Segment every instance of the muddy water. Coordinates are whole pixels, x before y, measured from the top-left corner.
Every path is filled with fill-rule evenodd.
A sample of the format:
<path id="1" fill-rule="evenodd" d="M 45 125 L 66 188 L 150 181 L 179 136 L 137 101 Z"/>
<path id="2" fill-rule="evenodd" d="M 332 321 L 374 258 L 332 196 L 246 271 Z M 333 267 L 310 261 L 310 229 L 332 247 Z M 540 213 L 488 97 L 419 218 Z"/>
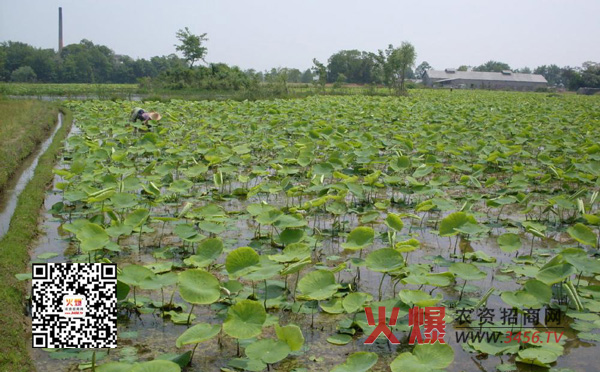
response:
<path id="1" fill-rule="evenodd" d="M 40 157 L 47 149 L 52 142 L 57 131 L 62 126 L 63 114 L 59 112 L 57 123 L 50 135 L 39 147 L 36 151 L 29 156 L 13 176 L 11 181 L 0 196 L 0 239 L 6 234 L 9 228 L 10 222 L 15 210 L 19 196 L 33 176 Z"/>
<path id="2" fill-rule="evenodd" d="M 321 312 L 314 315 L 314 325 L 309 314 L 299 314 L 289 310 L 270 309 L 269 314 L 283 324 L 294 323 L 300 326 L 306 339 L 305 349 L 270 368 L 279 371 L 292 371 L 296 368 L 306 368 L 310 371 L 328 371 L 335 365 L 343 362 L 350 353 L 358 351 L 373 351 L 379 353 L 379 361 L 372 371 L 388 371 L 388 366 L 398 353 L 412 350 L 408 343 L 408 331 L 395 332 L 401 342 L 400 346 L 392 346 L 382 338 L 372 345 L 364 345 L 366 335 L 355 336 L 348 345 L 338 346 L 327 343 L 327 338 L 336 333 L 338 323 L 350 315 L 334 315 Z M 488 275 L 485 280 L 468 282 L 463 297 L 478 299 L 492 287 L 499 291 L 520 289 L 515 274 L 501 272 L 513 263 L 516 255 L 501 252 L 495 239 L 505 231 L 493 228 L 490 236 L 474 241 L 440 238 L 435 233 L 435 221 L 411 224 L 408 220 L 399 240 L 413 236 L 422 243 L 421 248 L 408 254 L 408 262 L 432 262 L 436 256 L 452 260 L 468 252 L 482 251 L 497 259 L 497 265 L 478 264 Z M 190 348 L 175 348 L 175 340 L 187 327 L 162 318 L 158 310 L 151 314 L 133 315 L 121 312 L 118 319 L 119 347 L 102 358 L 99 363 L 126 359 L 131 362 L 150 360 L 164 353 L 182 353 Z M 54 216 L 48 212 L 55 203 L 62 201 L 61 191 L 53 190 L 46 195 L 45 206 L 46 211 L 40 223 L 45 233 L 38 240 L 32 255 L 34 261 L 40 254 L 52 252 L 58 255 L 49 262 L 63 262 L 71 259 L 73 252 L 68 234 L 61 229 L 65 216 Z M 121 265 L 129 263 L 150 264 L 158 261 L 152 254 L 159 240 L 162 247 L 179 247 L 183 243 L 167 228 L 162 234 L 162 223 L 152 223 L 153 233 L 144 234 L 139 250 L 137 238 L 127 238 L 120 241 L 123 252 L 112 259 Z M 453 347 L 456 357 L 448 371 L 494 371 L 497 365 L 504 363 L 514 364 L 514 357 L 478 355 L 465 352 L 456 341 L 457 323 L 448 323 L 446 341 Z M 215 338 L 199 345 L 189 371 L 218 371 L 236 356 L 237 344 L 233 339 L 224 336 L 221 348 Z M 567 339 L 564 353 L 554 368 L 570 368 L 576 371 L 596 370 L 597 348 L 594 344 L 576 339 L 576 332 L 567 327 L 563 337 Z M 225 232 L 219 235 L 225 243 L 225 251 L 256 243 L 254 236 L 257 226 L 243 215 L 236 215 Z M 319 242 L 320 252 L 317 259 L 331 267 L 349 257 L 358 257 L 358 252 L 344 252 L 340 245 L 346 238 L 325 237 Z M 32 348 L 31 353 L 38 371 L 75 371 L 85 361 L 52 359 L 52 353 Z M 377 299 L 381 274 L 359 267 L 360 280 L 356 282 L 359 291 L 371 293 Z M 194 308 L 195 324 L 200 322 L 217 323 L 223 321 L 224 313 L 216 308 L 203 306 Z M 228 211 L 244 211 L 247 205 L 265 199 L 258 196 L 249 200 L 230 199 L 218 203 Z M 400 289 L 418 289 L 418 286 L 398 284 L 395 288 L 387 276 L 382 285 L 383 299 L 394 297 Z M 458 301 L 463 281 L 458 279 L 455 287 L 433 289 L 432 295 L 441 292 L 448 301 Z M 551 252 L 563 236 L 555 232 L 548 240 L 533 242 L 533 249 Z M 497 321 L 504 304 L 497 293 L 489 298 L 487 307 L 495 309 Z M 184 204 L 186 200 L 180 200 L 176 204 L 152 211 L 153 215 L 171 215 Z M 357 268 L 352 266 L 338 274 L 338 281 L 349 283 L 355 279 Z M 246 283 L 246 290 L 252 293 L 252 285 L 259 301 L 264 299 L 264 283 Z M 146 297 L 154 301 L 162 301 L 161 292 L 137 290 L 137 298 Z M 270 299 L 284 281 L 282 277 L 267 281 Z M 168 298 L 173 294 L 174 303 L 183 303 L 174 286 L 164 289 L 164 297 Z M 278 251 L 269 245 L 268 238 L 260 241 L 262 254 Z M 322 230 L 331 229 L 332 220 L 320 219 L 315 225 Z M 517 363 L 518 371 L 547 371 L 545 369 Z M 286 197 L 270 196 L 269 203 L 273 205 L 286 205 Z M 363 259 L 371 251 L 385 246 L 381 239 L 376 239 L 376 243 L 362 254 Z M 274 337 L 273 327 L 265 327 L 262 337 Z M 443 263 L 433 267 L 437 273 L 448 270 Z M 295 285 L 295 274 L 286 279 L 290 288 Z M 356 217 L 343 217 L 352 226 L 357 224 Z M 181 264 L 181 257 L 176 255 L 171 261 L 175 264 Z M 522 255 L 529 252 L 529 243 L 520 250 Z M 217 271 L 218 278 L 225 280 L 225 276 Z M 312 228 L 314 221 L 312 217 L 307 220 Z M 54 183 L 63 181 L 57 175 Z M 183 304 L 185 313 L 190 309 Z M 424 287 L 428 292 L 433 287 Z M 496 279 L 504 274 L 503 280 Z"/>

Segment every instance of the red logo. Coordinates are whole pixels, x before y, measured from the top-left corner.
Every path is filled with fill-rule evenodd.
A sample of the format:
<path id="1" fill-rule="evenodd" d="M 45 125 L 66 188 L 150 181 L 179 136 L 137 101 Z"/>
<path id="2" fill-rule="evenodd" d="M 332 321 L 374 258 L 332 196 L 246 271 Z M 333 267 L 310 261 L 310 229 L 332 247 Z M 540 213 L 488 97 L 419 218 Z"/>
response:
<path id="1" fill-rule="evenodd" d="M 409 326 L 413 326 L 409 338 L 409 344 L 413 345 L 416 341 L 417 344 L 428 343 L 432 344 L 436 342 L 444 343 L 445 329 L 446 324 L 444 320 L 445 314 L 445 307 L 428 307 L 424 308 L 414 307 L 409 310 Z M 396 325 L 400 308 L 393 307 L 389 323 L 386 322 L 386 310 L 383 306 L 378 308 L 378 321 L 376 324 L 371 307 L 364 308 L 368 324 L 376 327 L 366 340 L 364 344 L 372 344 L 382 334 L 393 344 L 401 344 L 392 332 L 390 328 Z M 420 326 L 424 326 L 424 331 L 422 335 Z"/>
<path id="2" fill-rule="evenodd" d="M 396 337 L 392 333 L 386 322 L 386 311 L 385 307 L 381 306 L 378 313 L 378 322 L 377 326 L 370 336 L 366 339 L 365 344 L 372 344 L 378 337 L 382 333 L 393 344 L 398 344 L 400 343 Z M 367 307 L 365 310 L 367 321 L 370 326 L 376 326 L 371 307 Z M 395 326 L 396 324 L 399 311 L 399 308 L 393 308 L 390 320 L 389 326 Z"/>
<path id="3" fill-rule="evenodd" d="M 417 344 L 428 343 L 434 344 L 437 340 L 441 343 L 445 343 L 444 338 L 446 325 L 444 320 L 445 314 L 445 307 L 428 307 L 424 308 L 414 307 L 409 310 L 409 326 L 412 326 L 411 332 L 409 338 L 409 344 L 413 345 L 416 339 Z M 424 326 L 425 330 L 424 331 L 425 339 L 423 339 L 420 326 Z"/>

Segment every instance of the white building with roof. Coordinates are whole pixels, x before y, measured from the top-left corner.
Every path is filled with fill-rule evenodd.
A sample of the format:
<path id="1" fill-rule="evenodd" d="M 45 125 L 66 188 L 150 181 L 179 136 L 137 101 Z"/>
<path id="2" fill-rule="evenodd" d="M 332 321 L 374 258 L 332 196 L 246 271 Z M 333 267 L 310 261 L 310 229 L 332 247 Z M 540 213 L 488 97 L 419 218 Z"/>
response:
<path id="1" fill-rule="evenodd" d="M 423 81 L 425 85 L 432 87 L 445 87 L 475 89 L 491 89 L 508 90 L 533 91 L 539 88 L 543 88 L 547 87 L 547 81 L 542 75 L 534 74 L 515 73 L 509 70 L 498 72 L 457 71 L 459 70 L 449 68 L 442 71 L 436 70 L 427 70 L 423 76 Z"/>

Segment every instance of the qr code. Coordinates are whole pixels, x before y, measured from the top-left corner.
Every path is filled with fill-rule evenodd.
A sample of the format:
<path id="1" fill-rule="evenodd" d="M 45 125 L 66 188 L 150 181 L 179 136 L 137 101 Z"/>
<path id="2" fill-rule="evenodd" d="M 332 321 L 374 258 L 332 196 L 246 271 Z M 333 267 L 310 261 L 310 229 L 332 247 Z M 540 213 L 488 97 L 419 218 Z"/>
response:
<path id="1" fill-rule="evenodd" d="M 116 321 L 117 317 L 116 306 L 117 301 L 116 297 L 117 269 L 115 264 L 57 263 L 32 264 L 32 347 L 37 348 L 117 348 L 117 336 Z"/>

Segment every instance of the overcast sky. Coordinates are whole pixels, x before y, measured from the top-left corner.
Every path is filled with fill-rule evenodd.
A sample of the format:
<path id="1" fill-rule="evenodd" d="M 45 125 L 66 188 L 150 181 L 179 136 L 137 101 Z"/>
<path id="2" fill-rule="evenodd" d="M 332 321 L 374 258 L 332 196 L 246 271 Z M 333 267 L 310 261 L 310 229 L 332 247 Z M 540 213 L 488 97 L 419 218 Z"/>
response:
<path id="1" fill-rule="evenodd" d="M 463 65 L 479 65 L 491 59 L 506 62 L 513 68 L 551 64 L 578 66 L 586 60 L 600 61 L 600 0 L 509 0 L 505 1 L 467 0 L 394 1 L 390 0 L 357 1 L 353 0 L 252 0 L 172 0 L 168 1 L 146 0 L 0 0 L 0 41 L 22 41 L 37 47 L 57 49 L 58 7 L 63 6 L 64 38 L 65 45 L 85 39 L 108 46 L 117 53 L 142 58 L 175 53 L 176 31 L 186 26 L 195 34 L 208 33 L 208 62 L 223 62 L 241 67 L 262 70 L 274 67 L 293 67 L 305 69 L 311 66 L 313 56 L 325 63 L 331 54 L 344 49 L 356 49 L 374 52 L 390 44 L 399 45 L 403 41 L 410 41 L 417 50 L 417 64 L 425 60 L 438 69 Z"/>

